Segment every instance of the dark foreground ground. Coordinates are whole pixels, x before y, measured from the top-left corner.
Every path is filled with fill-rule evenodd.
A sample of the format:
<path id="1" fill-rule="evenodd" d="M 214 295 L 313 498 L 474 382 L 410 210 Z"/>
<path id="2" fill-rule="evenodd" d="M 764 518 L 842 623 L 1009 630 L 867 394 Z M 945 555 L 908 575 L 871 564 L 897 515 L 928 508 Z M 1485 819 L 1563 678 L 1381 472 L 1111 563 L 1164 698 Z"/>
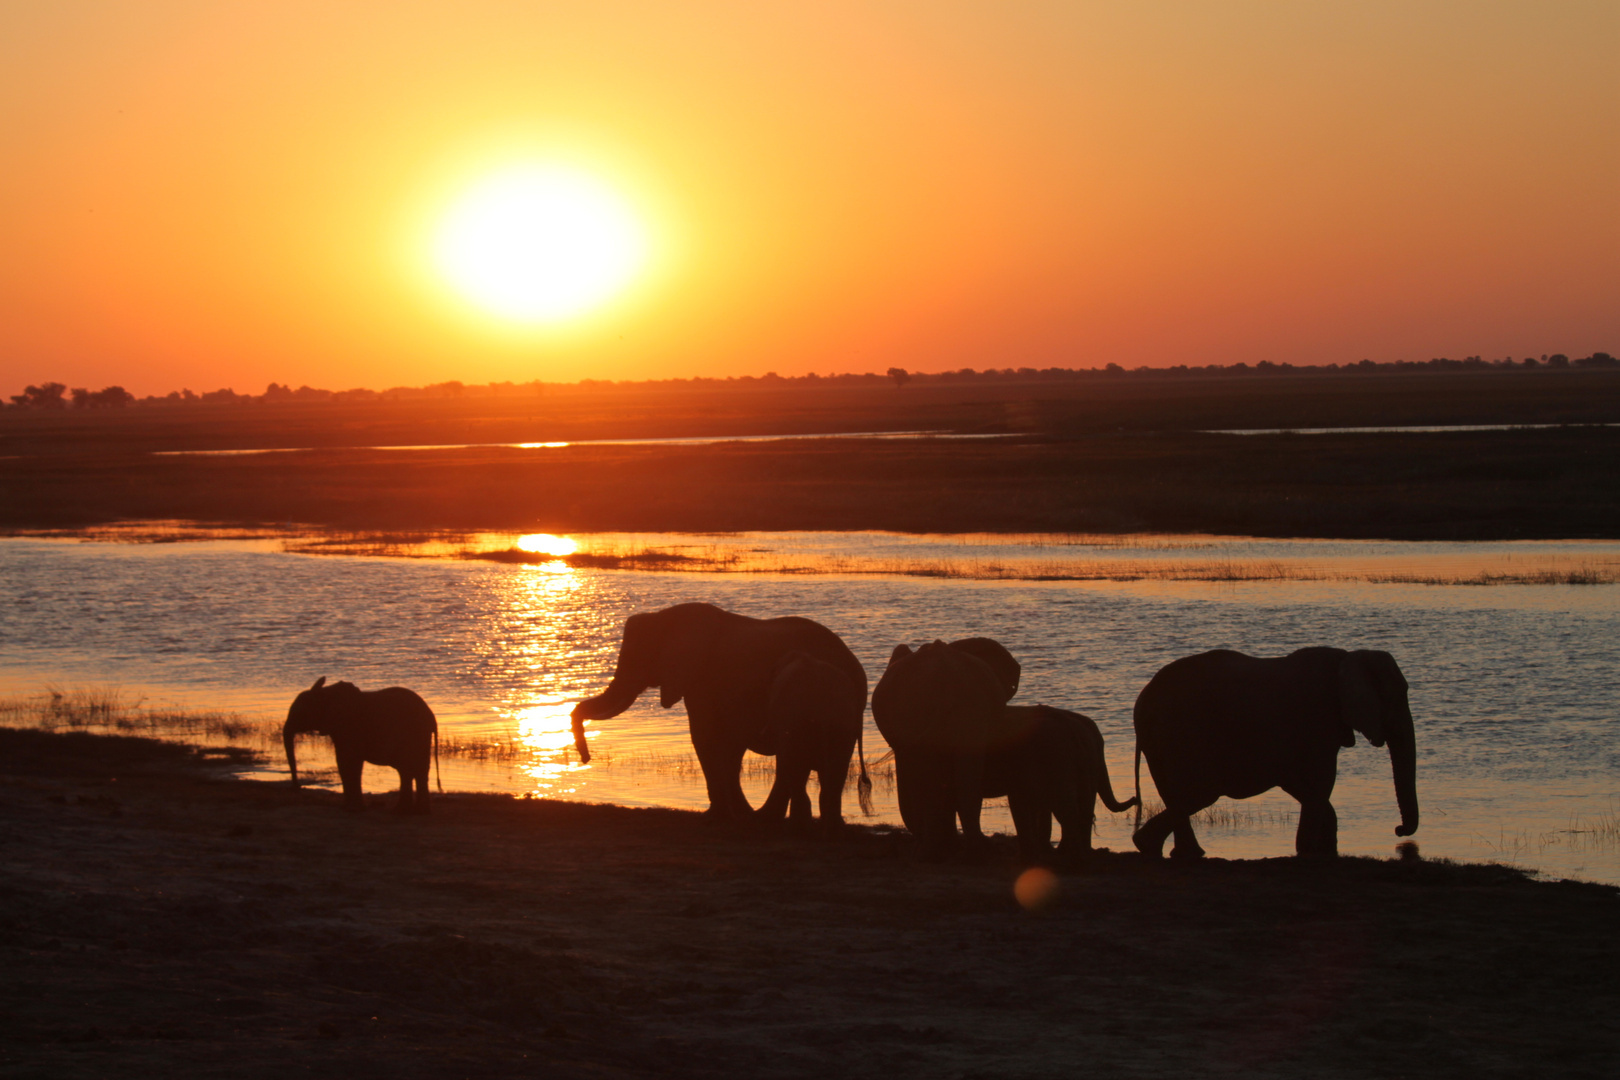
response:
<path id="1" fill-rule="evenodd" d="M 1064 876 L 1057 900 L 1036 915 L 1014 903 L 1010 861 L 932 867 L 911 862 L 904 838 L 861 829 L 835 844 L 706 828 L 696 814 L 450 794 L 425 818 L 343 814 L 333 795 L 230 780 L 185 749 L 142 741 L 0 731 L 0 1073 L 8 1077 L 471 1077 L 814 1076 L 949 1077 L 1611 1077 L 1620 1073 L 1620 893 L 1606 886 L 1534 883 L 1504 869 L 1412 861 L 1146 863 L 1132 855 L 1101 856 L 1090 873 Z"/>

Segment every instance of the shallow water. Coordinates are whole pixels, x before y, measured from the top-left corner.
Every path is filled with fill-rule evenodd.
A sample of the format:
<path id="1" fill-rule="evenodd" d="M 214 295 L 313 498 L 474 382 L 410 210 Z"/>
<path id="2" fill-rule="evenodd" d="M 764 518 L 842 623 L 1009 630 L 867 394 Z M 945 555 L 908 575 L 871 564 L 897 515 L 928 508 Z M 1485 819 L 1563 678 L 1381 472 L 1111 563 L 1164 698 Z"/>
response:
<path id="1" fill-rule="evenodd" d="M 520 754 L 498 765 L 445 757 L 446 787 L 499 789 L 609 801 L 703 807 L 702 779 L 690 765 L 683 710 L 662 711 L 651 693 L 618 718 L 592 725 L 593 765 L 568 760 L 567 714 L 573 702 L 600 690 L 611 673 L 623 620 L 631 613 L 699 599 L 753 615 L 805 614 L 839 631 L 876 680 L 894 644 L 987 633 L 1000 639 L 1025 663 L 1021 702 L 1043 701 L 1094 716 L 1105 735 L 1115 791 L 1131 789 L 1130 707 L 1140 687 L 1170 659 L 1215 647 L 1273 656 L 1315 643 L 1392 651 L 1407 674 L 1418 727 L 1422 851 L 1429 856 L 1510 861 L 1557 875 L 1620 882 L 1620 848 L 1614 827 L 1620 800 L 1620 585 L 1386 585 L 1336 576 L 1209 581 L 1144 576 L 1136 580 L 997 581 L 883 574 L 649 573 L 449 561 L 292 555 L 262 540 L 143 545 L 12 538 L 0 540 L 0 693 L 38 693 L 48 686 L 113 685 L 150 700 L 280 718 L 292 696 L 322 674 L 371 687 L 401 683 L 419 689 L 439 713 L 446 737 L 515 738 Z M 687 541 L 765 550 L 810 568 L 844 560 L 1123 559 L 1138 565 L 1190 557 L 1219 562 L 1307 560 L 1327 568 L 1396 558 L 1434 569 L 1486 559 L 1612 560 L 1615 545 L 1380 545 L 1171 537 L 1080 543 L 1062 538 L 895 537 L 883 534 L 756 534 Z M 1336 797 L 1342 851 L 1389 855 L 1397 818 L 1386 754 L 1363 746 L 1342 752 Z M 1293 802 L 1276 793 L 1226 807 L 1237 819 L 1199 827 L 1210 854 L 1237 857 L 1291 852 Z M 1128 848 L 1129 818 L 1102 813 L 1097 844 Z M 745 784 L 756 804 L 770 784 L 768 761 Z M 880 790 L 877 820 L 897 821 L 891 792 Z M 368 770 L 371 791 L 392 787 L 392 771 Z M 986 825 L 1011 830 L 1003 808 L 987 807 Z M 869 723 L 865 750 L 872 761 L 885 749 Z"/>

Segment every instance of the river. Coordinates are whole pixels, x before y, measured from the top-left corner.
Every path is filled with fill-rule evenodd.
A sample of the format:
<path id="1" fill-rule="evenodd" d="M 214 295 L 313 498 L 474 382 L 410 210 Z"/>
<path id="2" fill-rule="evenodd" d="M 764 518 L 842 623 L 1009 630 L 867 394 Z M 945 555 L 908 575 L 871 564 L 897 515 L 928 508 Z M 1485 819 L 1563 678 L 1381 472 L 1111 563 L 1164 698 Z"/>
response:
<path id="1" fill-rule="evenodd" d="M 1105 737 L 1115 791 L 1131 790 L 1133 698 L 1158 668 L 1179 656 L 1220 647 L 1269 656 L 1319 644 L 1391 651 L 1409 680 L 1416 726 L 1424 856 L 1504 861 L 1551 875 L 1620 882 L 1620 585 L 1612 584 L 1620 544 L 1393 544 L 1203 538 L 921 537 L 855 533 L 580 538 L 588 543 L 702 551 L 730 572 L 651 572 L 468 560 L 297 554 L 276 538 L 128 543 L 37 537 L 0 538 L 0 692 L 14 697 L 85 690 L 189 708 L 224 709 L 273 722 L 316 677 L 416 688 L 437 710 L 446 739 L 504 745 L 494 761 L 454 754 L 444 759 L 445 787 L 684 807 L 707 805 L 679 708 L 664 712 L 651 692 L 623 715 L 591 726 L 594 763 L 584 767 L 569 753 L 568 709 L 606 684 L 627 615 L 696 599 L 759 617 L 799 613 L 842 634 L 875 682 L 895 643 L 988 634 L 1001 640 L 1025 665 L 1017 702 L 1053 704 L 1095 717 Z M 1364 745 L 1341 752 L 1336 804 L 1343 853 L 1391 855 L 1397 818 L 1387 754 Z M 1291 853 L 1294 802 L 1276 792 L 1237 804 L 1223 801 L 1198 833 L 1211 856 L 1254 857 Z M 1096 844 L 1128 849 L 1130 816 L 1100 812 Z M 770 784 L 769 762 L 754 762 L 745 785 L 756 804 Z M 875 821 L 897 822 L 892 790 L 880 789 Z M 868 720 L 866 758 L 875 761 L 886 749 Z M 389 790 L 393 772 L 371 768 L 368 789 Z M 1004 807 L 990 806 L 986 826 L 1011 831 Z M 279 752 L 256 775 L 286 776 Z"/>

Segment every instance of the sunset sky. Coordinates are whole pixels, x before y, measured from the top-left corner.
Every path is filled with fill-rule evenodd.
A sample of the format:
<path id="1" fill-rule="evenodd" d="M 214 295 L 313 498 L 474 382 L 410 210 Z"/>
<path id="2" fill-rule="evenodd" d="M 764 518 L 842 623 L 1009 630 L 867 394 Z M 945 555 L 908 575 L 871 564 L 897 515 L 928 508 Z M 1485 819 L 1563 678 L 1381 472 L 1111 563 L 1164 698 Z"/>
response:
<path id="1" fill-rule="evenodd" d="M 262 391 L 269 381 L 337 388 L 471 382 L 1007 367 L 1334 362 L 1620 350 L 1620 3 L 1596 2 L 964 2 L 687 2 L 9 0 L 0 9 L 0 396 L 44 380 L 161 394 L 172 389 Z M 561 293 L 499 305 L 446 268 L 458 243 L 486 279 L 506 266 L 482 247 L 545 228 L 489 193 L 503 184 L 572 191 L 605 215 L 546 266 Z M 578 209 L 572 195 L 535 213 Z"/>

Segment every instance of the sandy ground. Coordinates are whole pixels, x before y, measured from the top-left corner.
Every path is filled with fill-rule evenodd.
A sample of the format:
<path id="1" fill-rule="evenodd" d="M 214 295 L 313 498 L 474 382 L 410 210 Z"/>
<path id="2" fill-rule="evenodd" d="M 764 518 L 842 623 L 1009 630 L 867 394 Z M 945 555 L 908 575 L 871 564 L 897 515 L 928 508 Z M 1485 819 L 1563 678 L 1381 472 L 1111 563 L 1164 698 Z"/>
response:
<path id="1" fill-rule="evenodd" d="M 380 796 L 365 815 L 344 814 L 333 794 L 239 780 L 187 749 L 137 740 L 0 730 L 0 1075 L 7 1077 L 507 1076 L 1256 1077 L 1620 1076 L 1620 891 L 1597 885 L 1531 882 L 1509 869 L 1409 860 L 1148 863 L 1134 855 L 1101 855 L 1087 872 L 1062 876 L 1057 897 L 1037 913 L 1019 907 L 1009 842 L 974 864 L 918 865 L 904 835 L 858 828 L 836 843 L 709 826 L 697 814 L 451 793 L 426 817 L 395 817 Z"/>

